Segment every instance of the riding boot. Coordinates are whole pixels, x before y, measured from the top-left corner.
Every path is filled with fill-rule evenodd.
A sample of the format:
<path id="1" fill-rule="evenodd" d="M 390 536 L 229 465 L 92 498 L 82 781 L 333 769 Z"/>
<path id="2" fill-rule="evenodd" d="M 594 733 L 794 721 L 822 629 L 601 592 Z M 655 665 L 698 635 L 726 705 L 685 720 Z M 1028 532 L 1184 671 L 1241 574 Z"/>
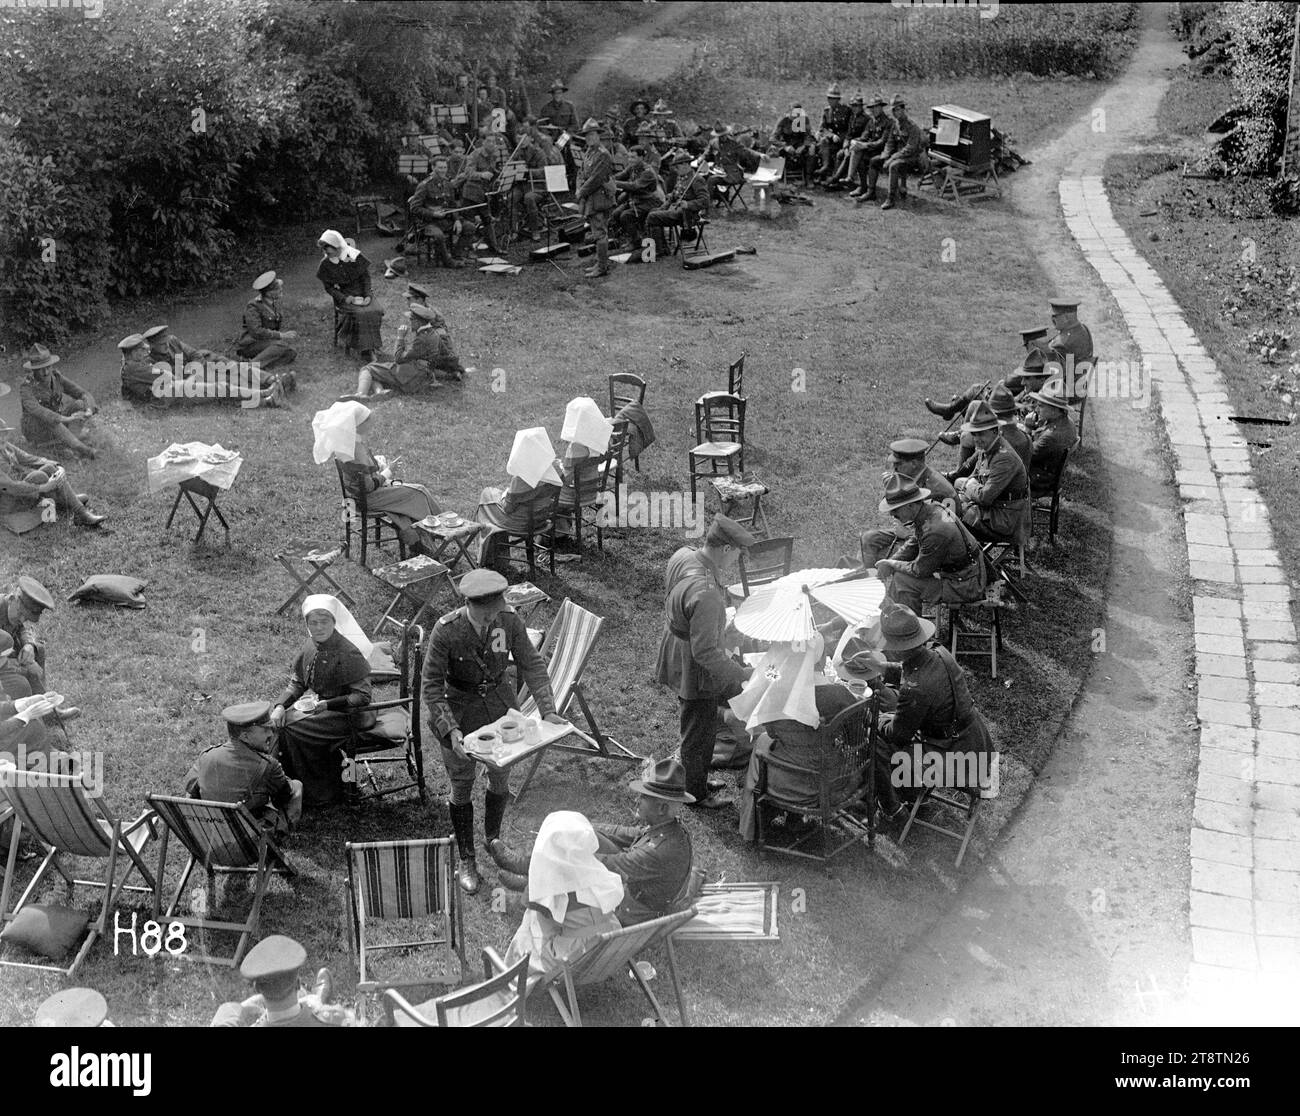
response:
<path id="1" fill-rule="evenodd" d="M 500 884 L 511 891 L 526 893 L 528 888 L 528 876 L 502 869 L 498 874 Z"/>
<path id="2" fill-rule="evenodd" d="M 474 806 L 472 802 L 461 804 L 449 803 L 449 812 L 460 859 L 460 864 L 457 874 L 457 883 L 466 893 L 472 895 L 478 891 L 481 881 L 477 867 L 474 840 Z"/>
<path id="3" fill-rule="evenodd" d="M 927 409 L 932 413 L 945 420 L 950 420 L 959 414 L 963 413 L 971 400 L 966 394 L 953 396 L 948 404 L 936 404 L 927 398 L 923 401 Z"/>
<path id="4" fill-rule="evenodd" d="M 498 794 L 489 790 L 485 796 L 484 834 L 490 849 L 492 841 L 499 839 L 502 821 L 511 798 L 510 793 Z"/>
<path id="5" fill-rule="evenodd" d="M 515 850 L 499 839 L 495 839 L 488 842 L 488 851 L 499 868 L 512 873 L 526 876 L 529 870 L 530 860 L 530 853 Z"/>

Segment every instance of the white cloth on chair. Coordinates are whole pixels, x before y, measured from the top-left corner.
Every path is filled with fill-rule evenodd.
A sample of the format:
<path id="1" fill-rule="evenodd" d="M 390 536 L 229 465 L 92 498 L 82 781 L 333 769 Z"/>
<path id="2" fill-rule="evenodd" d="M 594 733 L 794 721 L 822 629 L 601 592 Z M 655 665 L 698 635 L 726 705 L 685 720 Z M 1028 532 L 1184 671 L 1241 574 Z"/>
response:
<path id="1" fill-rule="evenodd" d="M 544 481 L 558 486 L 564 482 L 555 467 L 556 454 L 545 428 L 536 427 L 517 431 L 507 466 L 507 474 L 523 481 L 530 487 L 536 487 Z"/>
<path id="2" fill-rule="evenodd" d="M 568 403 L 561 435 L 562 440 L 585 446 L 594 457 L 606 453 L 613 430 L 613 424 L 609 418 L 605 417 L 594 400 L 588 397 L 577 397 Z"/>
<path id="3" fill-rule="evenodd" d="M 355 461 L 357 437 L 357 427 L 370 417 L 371 411 L 358 401 L 335 402 L 330 407 L 315 414 L 312 423 L 315 439 L 313 450 L 313 457 L 316 464 L 322 464 L 335 456 L 344 461 Z"/>

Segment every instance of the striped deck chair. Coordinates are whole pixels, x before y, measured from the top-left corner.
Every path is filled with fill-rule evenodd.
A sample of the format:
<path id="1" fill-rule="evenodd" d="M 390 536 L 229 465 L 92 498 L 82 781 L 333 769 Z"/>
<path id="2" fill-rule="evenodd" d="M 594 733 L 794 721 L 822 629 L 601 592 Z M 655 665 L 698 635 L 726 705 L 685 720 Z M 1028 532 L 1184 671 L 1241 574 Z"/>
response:
<path id="1" fill-rule="evenodd" d="M 102 891 L 101 913 L 88 925 L 86 937 L 69 967 L 0 960 L 0 964 L 59 972 L 73 978 L 98 937 L 110 934 L 111 920 L 123 891 L 151 893 L 156 899 L 157 883 L 140 855 L 155 833 L 148 813 L 125 825 L 114 816 L 103 798 L 90 798 L 80 775 L 35 774 L 10 767 L 0 769 L 0 792 L 15 816 L 3 884 L 0 888 L 0 922 L 10 923 L 33 895 L 52 868 L 67 882 L 72 893 L 78 885 Z M 11 912 L 8 907 L 23 826 L 47 849 L 44 859 Z M 105 861 L 103 875 L 96 879 L 76 879 L 62 862 L 68 856 Z M 133 872 L 138 872 L 147 886 L 127 884 Z M 118 878 L 119 861 L 126 867 Z"/>
<path id="2" fill-rule="evenodd" d="M 160 849 L 158 873 L 160 885 L 156 893 L 154 918 L 159 919 L 162 881 L 164 877 L 169 839 L 173 835 L 190 855 L 188 863 L 162 919 L 205 932 L 212 931 L 238 936 L 233 957 L 211 955 L 206 948 L 188 948 L 182 956 L 232 968 L 239 965 L 258 926 L 262 902 L 273 873 L 293 877 L 298 874 L 274 841 L 270 831 L 259 825 L 244 805 L 152 794 L 145 797 L 164 825 Z M 254 888 L 250 910 L 242 923 L 206 917 L 214 904 L 216 875 L 252 875 Z M 207 876 L 206 897 L 191 905 L 192 914 L 179 916 L 176 912 L 195 867 L 202 866 Z"/>
<path id="3" fill-rule="evenodd" d="M 454 877 L 456 857 L 454 841 L 449 838 L 347 844 L 349 913 L 348 924 L 350 942 L 358 960 L 360 1005 L 363 1016 L 367 997 L 384 991 L 437 983 L 457 985 L 465 968 L 463 911 Z M 407 952 L 420 949 L 440 959 L 440 972 L 415 971 L 396 963 L 384 966 L 386 973 L 379 973 L 376 954 L 385 951 Z M 406 926 L 381 928 L 378 924 L 404 922 Z M 459 969 L 453 963 L 453 955 L 459 959 Z"/>
<path id="4" fill-rule="evenodd" d="M 579 1028 L 582 1024 L 576 988 L 599 983 L 627 972 L 635 979 L 652 1007 L 656 1026 L 670 1026 L 662 1007 L 646 979 L 637 968 L 636 962 L 648 949 L 663 943 L 667 957 L 667 969 L 676 999 L 681 1026 L 690 1026 L 677 972 L 672 935 L 696 916 L 696 909 L 692 906 L 684 910 L 597 936 L 586 951 L 541 978 L 531 990 L 534 995 L 544 988 L 550 995 L 566 1026 Z M 498 974 L 505 971 L 504 960 L 494 951 L 486 948 L 483 953 Z"/>
<path id="5" fill-rule="evenodd" d="M 643 758 L 601 731 L 591 711 L 582 684 L 582 678 L 605 620 L 565 598 L 539 650 L 546 661 L 557 713 L 566 717 L 572 704 L 576 702 L 587 722 L 596 747 L 577 737 L 564 737 L 549 746 L 591 757 L 641 764 Z M 515 797 L 522 797 L 536 772 L 547 749 L 536 752 L 527 775 Z M 520 690 L 519 711 L 531 716 L 538 714 L 538 706 L 532 695 Z"/>

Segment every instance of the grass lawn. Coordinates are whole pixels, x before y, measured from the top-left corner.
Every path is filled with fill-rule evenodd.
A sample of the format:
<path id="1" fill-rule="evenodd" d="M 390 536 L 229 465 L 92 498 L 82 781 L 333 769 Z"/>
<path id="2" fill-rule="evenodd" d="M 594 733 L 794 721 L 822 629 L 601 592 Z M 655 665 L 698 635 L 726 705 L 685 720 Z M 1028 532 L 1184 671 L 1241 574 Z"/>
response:
<path id="1" fill-rule="evenodd" d="M 1155 156 L 1120 156 L 1108 165 L 1107 186 L 1116 217 L 1168 286 L 1224 376 L 1234 415 L 1291 420 L 1289 425 L 1242 424 L 1239 428 L 1252 447 L 1252 463 L 1289 582 L 1300 581 L 1300 525 L 1292 511 L 1300 504 L 1300 425 L 1296 421 L 1297 376 L 1288 370 L 1287 350 L 1300 347 L 1297 261 L 1300 257 L 1300 231 L 1295 220 L 1273 215 L 1266 202 L 1267 179 L 1218 180 L 1183 178 L 1181 160 Z M 1180 76 L 1162 103 L 1161 130 L 1170 137 L 1201 137 L 1205 127 L 1229 106 L 1232 92 L 1224 79 Z M 1260 331 L 1281 332 L 1290 338 L 1278 356 L 1266 362 L 1252 336 Z"/>
<path id="2" fill-rule="evenodd" d="M 610 371 L 635 371 L 649 380 L 647 405 L 659 434 L 631 487 L 676 492 L 685 486 L 693 398 L 725 385 L 725 366 L 746 349 L 750 467 L 772 484 L 772 531 L 796 535 L 796 567 L 830 565 L 875 523 L 886 442 L 904 433 L 934 433 L 939 426 L 920 404 L 1016 364 L 1019 327 L 1043 318 L 1052 280 L 1036 269 L 1010 211 L 996 203 L 957 209 L 922 200 L 890 213 L 819 195 L 814 208 L 791 206 L 774 218 L 714 215 L 711 245 L 752 244 L 758 253 L 725 267 L 688 273 L 669 263 L 621 268 L 603 284 L 581 280 L 578 263 L 528 267 L 516 278 L 412 269 L 432 283 L 463 359 L 480 370 L 463 388 L 377 404 L 376 449 L 403 458 L 406 478 L 426 482 L 447 507 L 472 516 L 481 487 L 501 482 L 514 430 L 542 423 L 556 441 L 566 401 L 582 393 L 603 401 Z M 108 393 L 100 425 L 111 447 L 94 465 L 71 470 L 112 514 L 113 534 L 80 533 L 56 524 L 7 546 L 6 569 L 38 575 L 60 599 L 90 572 L 128 572 L 149 580 L 149 608 L 139 613 L 59 606 L 48 619 L 50 680 L 87 711 L 74 726 L 73 746 L 105 750 L 108 800 L 120 815 L 135 816 L 147 791 L 177 791 L 197 750 L 222 738 L 221 706 L 277 693 L 304 636 L 300 621 L 273 615 L 290 586 L 271 555 L 290 536 L 326 541 L 340 535 L 336 474 L 311 462 L 311 414 L 354 386 L 356 363 L 329 347 L 330 308 L 304 261 L 285 293 L 288 324 L 300 330 L 300 389 L 289 411 L 135 410 Z M 952 845 L 921 833 L 901 851 L 888 838 L 843 852 L 828 871 L 781 859 L 761 860 L 738 840 L 733 811 L 686 817 L 698 857 L 714 879 L 782 881 L 781 942 L 744 948 L 682 947 L 683 982 L 696 1022 L 716 1025 L 821 1023 L 939 915 L 957 887 Z M 1004 750 L 1002 798 L 987 805 L 971 868 L 1048 753 L 1090 660 L 1111 538 L 1092 447 L 1072 456 L 1062 545 L 1033 558 L 1033 608 L 1010 615 L 999 679 L 975 678 L 972 687 Z M 626 529 L 608 532 L 605 551 L 537 579 L 557 602 L 568 596 L 609 619 L 587 678 L 604 729 L 648 757 L 676 748 L 677 702 L 651 680 L 662 621 L 662 566 L 683 539 L 673 530 Z M 305 943 L 313 966 L 330 964 L 344 1000 L 357 976 L 344 941 L 344 841 L 429 836 L 448 832 L 437 748 L 425 748 L 435 806 L 400 799 L 353 815 L 341 810 L 309 815 L 289 848 L 303 875 L 292 889 L 276 882 L 263 909 L 260 934 L 288 933 Z M 119 1025 L 203 1025 L 219 1001 L 244 995 L 238 976 L 170 961 L 118 958 L 99 945 L 78 979 L 103 991 Z M 181 531 L 161 532 L 170 497 L 144 493 L 145 459 L 170 443 L 197 439 L 241 449 L 247 464 L 222 504 L 233 522 L 233 546 L 193 549 Z M 507 817 L 507 837 L 522 844 L 555 808 L 580 809 L 599 822 L 628 820 L 627 768 L 564 758 L 544 767 L 532 791 Z M 471 975 L 480 945 L 505 946 L 521 909 L 493 910 L 489 869 L 483 894 L 466 904 Z M 0 1025 L 25 1022 L 58 981 L 9 969 L 0 972 Z M 631 1024 L 645 1014 L 623 981 L 584 993 L 583 1012 L 594 1023 Z M 921 105 L 956 100 L 995 108 L 1004 82 L 908 89 Z M 353 563 L 337 566 L 368 627 L 388 603 L 378 585 Z M 1089 88 L 1047 85 L 1026 119 L 1082 112 Z M 377 281 L 392 337 L 403 285 Z M 226 343 L 229 329 L 213 325 L 211 335 L 180 333 L 201 346 Z M 118 354 L 101 344 L 103 378 L 111 382 Z M 138 326 L 124 317 L 104 334 L 115 338 Z M 504 370 L 506 391 L 493 392 L 491 369 Z M 956 242 L 956 261 L 941 262 L 946 238 Z M 794 368 L 806 370 L 806 392 L 795 391 Z M 362 242 L 373 260 L 392 245 Z M 1008 129 L 1027 135 L 1008 111 Z"/>

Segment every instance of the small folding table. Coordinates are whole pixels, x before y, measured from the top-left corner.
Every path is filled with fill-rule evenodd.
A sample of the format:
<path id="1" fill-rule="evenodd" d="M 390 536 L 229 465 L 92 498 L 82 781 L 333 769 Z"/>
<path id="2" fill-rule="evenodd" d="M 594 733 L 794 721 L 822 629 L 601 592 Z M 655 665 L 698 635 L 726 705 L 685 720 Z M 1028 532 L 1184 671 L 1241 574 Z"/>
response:
<path id="1" fill-rule="evenodd" d="M 461 520 L 459 524 L 451 525 L 440 521 L 443 516 L 432 516 L 414 523 L 415 529 L 420 536 L 428 556 L 436 560 L 446 563 L 451 570 L 463 561 L 470 570 L 478 565 L 469 551 L 469 546 L 483 529 L 484 525 L 476 521 Z"/>
<path id="2" fill-rule="evenodd" d="M 200 523 L 193 541 L 196 545 L 201 541 L 209 519 L 214 514 L 223 527 L 228 545 L 230 525 L 216 503 L 220 493 L 230 489 L 244 461 L 237 452 L 223 449 L 219 444 L 192 443 L 174 444 L 157 456 L 147 460 L 148 483 L 150 492 L 158 492 L 174 484 L 178 491 L 165 524 L 165 531 L 170 529 L 182 499 L 187 499 Z M 200 507 L 199 500 L 206 501 L 206 507 Z"/>
<path id="3" fill-rule="evenodd" d="M 303 543 L 289 542 L 281 552 L 275 554 L 274 558 L 288 571 L 296 584 L 295 590 L 277 610 L 277 614 L 282 615 L 292 609 L 299 599 L 311 594 L 313 584 L 318 580 L 323 580 L 329 587 L 329 591 L 352 610 L 356 608 L 354 600 L 333 578 L 328 572 L 328 568 L 342 552 L 342 548 L 338 546 L 328 549 Z M 310 570 L 305 577 L 299 568 L 300 563 Z"/>
<path id="4" fill-rule="evenodd" d="M 381 632 L 385 623 L 390 623 L 403 632 L 411 625 L 418 623 L 438 594 L 438 586 L 441 581 L 454 596 L 454 587 L 447 565 L 424 554 L 391 565 L 370 569 L 371 574 L 397 594 L 376 627 Z M 404 605 L 415 611 L 408 621 L 401 621 L 396 614 Z"/>

